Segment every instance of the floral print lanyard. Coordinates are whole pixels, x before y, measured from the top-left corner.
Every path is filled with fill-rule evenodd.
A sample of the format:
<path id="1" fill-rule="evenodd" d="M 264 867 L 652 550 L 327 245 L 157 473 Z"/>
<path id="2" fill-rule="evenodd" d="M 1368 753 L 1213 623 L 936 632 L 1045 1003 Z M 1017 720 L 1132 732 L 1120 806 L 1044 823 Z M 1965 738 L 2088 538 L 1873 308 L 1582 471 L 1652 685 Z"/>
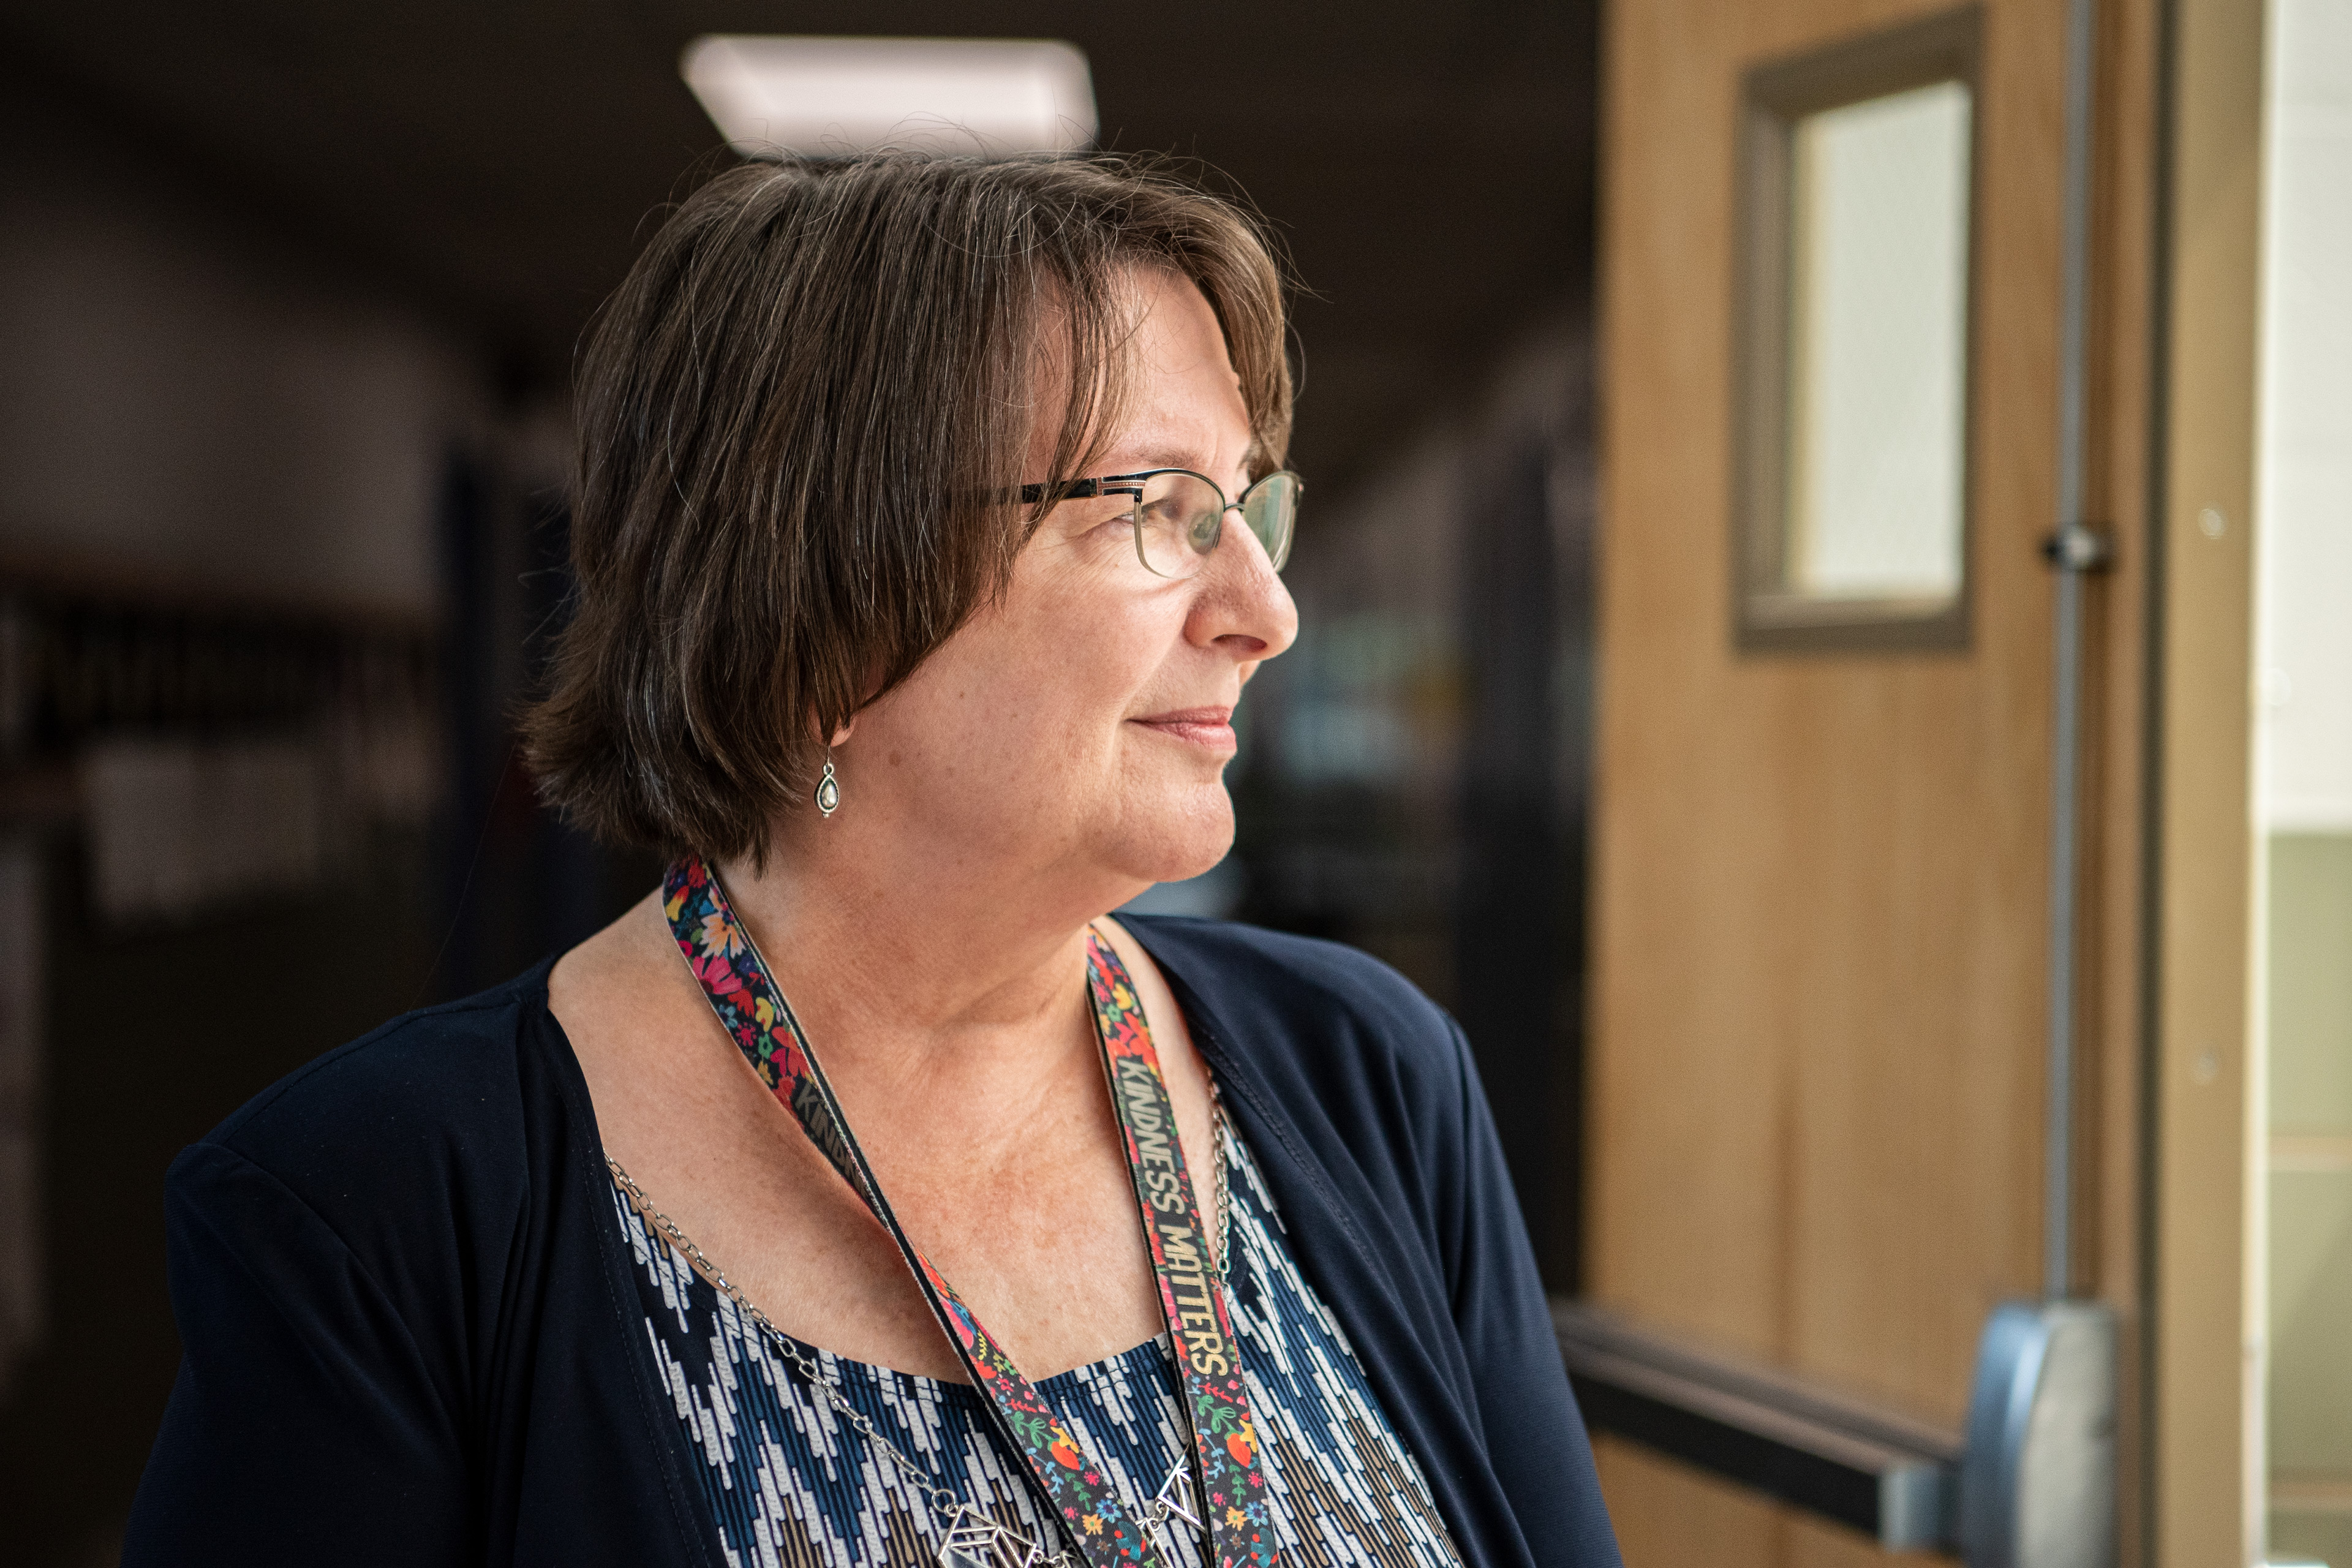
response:
<path id="1" fill-rule="evenodd" d="M 664 879 L 664 910 L 674 936 L 717 1016 L 755 1070 L 877 1219 L 899 1250 L 1006 1443 L 1015 1451 L 1091 1568 L 1165 1568 L 1160 1547 L 1050 1407 L 900 1226 L 862 1153 L 804 1034 L 713 873 L 699 857 L 675 861 Z M 1087 937 L 1088 990 L 1097 1032 L 1195 1441 L 1202 1509 L 1215 1568 L 1276 1568 L 1276 1555 L 1236 1342 L 1178 1138 L 1173 1107 L 1132 981 L 1114 950 L 1091 928 Z"/>

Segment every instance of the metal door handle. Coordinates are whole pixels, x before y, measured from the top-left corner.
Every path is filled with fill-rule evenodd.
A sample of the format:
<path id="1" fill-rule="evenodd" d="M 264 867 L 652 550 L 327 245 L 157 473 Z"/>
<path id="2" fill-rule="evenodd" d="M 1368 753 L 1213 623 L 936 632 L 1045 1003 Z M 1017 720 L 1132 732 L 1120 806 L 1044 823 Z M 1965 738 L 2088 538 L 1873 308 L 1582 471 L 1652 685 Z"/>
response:
<path id="1" fill-rule="evenodd" d="M 2058 1300 L 2005 1303 L 1991 1314 L 1980 1338 L 1958 1492 L 1958 1544 L 1968 1568 L 2110 1568 L 2115 1553 L 2116 1324 L 2113 1310 L 2095 1301 Z"/>

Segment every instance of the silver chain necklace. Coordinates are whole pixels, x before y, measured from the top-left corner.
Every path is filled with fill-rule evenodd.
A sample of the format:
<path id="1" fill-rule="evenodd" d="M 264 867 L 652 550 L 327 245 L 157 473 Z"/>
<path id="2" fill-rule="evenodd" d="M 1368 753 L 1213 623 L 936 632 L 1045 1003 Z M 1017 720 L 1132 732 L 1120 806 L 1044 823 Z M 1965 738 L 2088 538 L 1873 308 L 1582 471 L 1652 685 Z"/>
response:
<path id="1" fill-rule="evenodd" d="M 751 1322 L 826 1405 L 898 1469 L 906 1489 L 931 1510 L 941 1535 L 936 1556 L 940 1568 L 1086 1568 L 1084 1558 L 1071 1547 L 1048 1554 L 1043 1543 L 970 1505 L 950 1488 L 935 1485 L 929 1471 L 874 1426 L 814 1358 L 774 1326 L 675 1221 L 656 1208 L 619 1162 L 606 1154 L 606 1167 L 634 1209 L 680 1250 L 697 1269 Z M 1163 1552 L 1168 1552 L 1170 1521 L 1178 1520 L 1197 1532 L 1202 1527 L 1187 1458 L 1181 1451 L 1156 1495 L 1141 1511 L 1144 1527 L 1160 1534 Z M 1213 1077 L 1210 1090 L 1215 1163 L 1216 1237 L 1214 1271 L 1221 1283 L 1230 1276 L 1231 1199 L 1224 1146 L 1227 1129 L 1221 1094 Z"/>

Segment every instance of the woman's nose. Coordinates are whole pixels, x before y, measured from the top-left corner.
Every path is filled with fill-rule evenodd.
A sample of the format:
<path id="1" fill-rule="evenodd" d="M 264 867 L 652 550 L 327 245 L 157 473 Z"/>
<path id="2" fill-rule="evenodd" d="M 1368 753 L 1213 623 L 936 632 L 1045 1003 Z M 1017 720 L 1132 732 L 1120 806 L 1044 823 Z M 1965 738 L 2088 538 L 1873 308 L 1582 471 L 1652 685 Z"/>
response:
<path id="1" fill-rule="evenodd" d="M 1228 527 L 1203 575 L 1204 591 L 1195 606 L 1196 636 L 1205 644 L 1240 637 L 1256 645 L 1244 656 L 1256 660 L 1275 657 L 1294 643 L 1297 630 L 1297 611 L 1286 585 L 1254 531 L 1245 526 Z"/>

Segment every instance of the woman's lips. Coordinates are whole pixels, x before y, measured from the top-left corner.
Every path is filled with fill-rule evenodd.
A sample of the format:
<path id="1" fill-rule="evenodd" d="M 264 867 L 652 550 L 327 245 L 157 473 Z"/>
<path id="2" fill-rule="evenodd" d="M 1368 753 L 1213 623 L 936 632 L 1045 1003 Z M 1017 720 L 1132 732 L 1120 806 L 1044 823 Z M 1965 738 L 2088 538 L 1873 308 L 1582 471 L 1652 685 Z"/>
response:
<path id="1" fill-rule="evenodd" d="M 1212 750 L 1230 752 L 1235 748 L 1235 737 L 1231 722 L 1233 709 L 1228 706 L 1179 709 L 1130 721 L 1161 734 Z"/>

